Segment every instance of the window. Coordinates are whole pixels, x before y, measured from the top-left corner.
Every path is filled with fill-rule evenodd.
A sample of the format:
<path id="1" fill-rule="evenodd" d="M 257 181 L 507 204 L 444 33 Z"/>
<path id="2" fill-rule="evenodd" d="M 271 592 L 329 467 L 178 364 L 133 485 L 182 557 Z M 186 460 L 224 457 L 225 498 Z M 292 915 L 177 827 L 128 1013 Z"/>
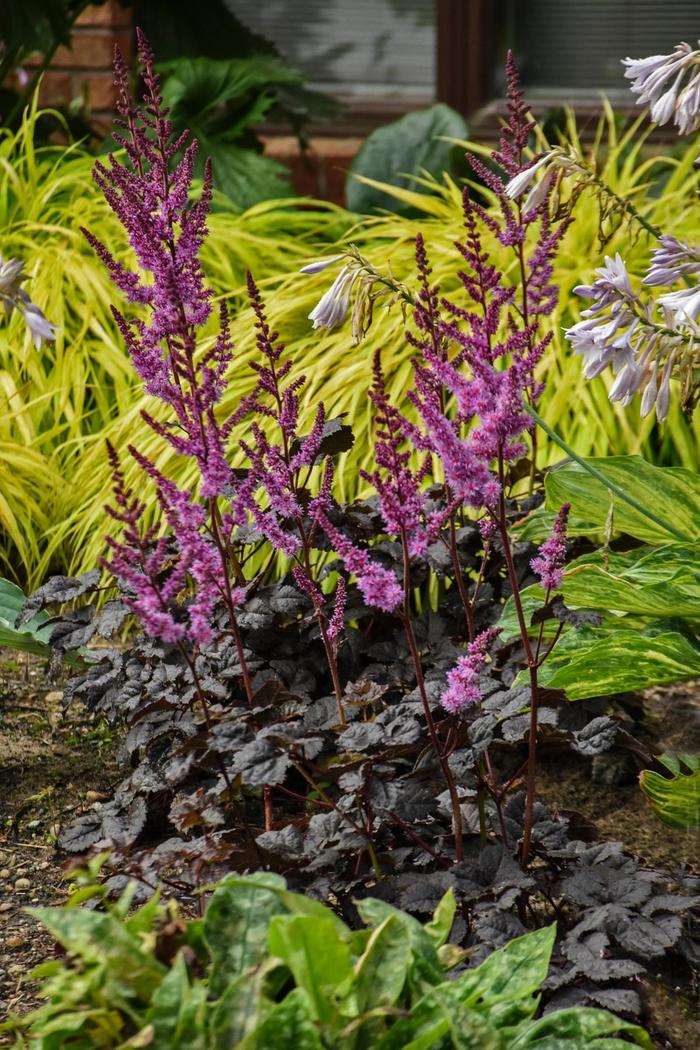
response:
<path id="1" fill-rule="evenodd" d="M 352 102 L 391 101 L 408 108 L 430 105 L 436 99 L 435 5 L 432 0 L 280 0 L 236 0 L 232 7 L 236 14 L 249 28 L 274 42 L 283 56 L 307 74 L 312 86 Z"/>

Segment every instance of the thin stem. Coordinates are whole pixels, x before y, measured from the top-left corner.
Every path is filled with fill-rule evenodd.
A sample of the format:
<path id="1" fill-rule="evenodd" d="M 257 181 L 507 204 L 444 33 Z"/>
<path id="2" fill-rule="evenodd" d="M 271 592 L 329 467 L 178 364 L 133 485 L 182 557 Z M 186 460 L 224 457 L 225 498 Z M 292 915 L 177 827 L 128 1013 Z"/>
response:
<path id="1" fill-rule="evenodd" d="M 460 802 L 452 771 L 440 745 L 427 694 L 420 656 L 412 623 L 410 605 L 410 559 L 406 531 L 402 528 L 401 537 L 404 571 L 403 575 L 404 605 L 402 618 L 416 677 L 417 684 L 421 698 L 429 734 L 434 751 L 442 769 L 450 797 L 453 817 L 453 827 L 455 842 L 455 856 L 458 863 L 463 859 L 463 834 Z"/>
<path id="2" fill-rule="evenodd" d="M 475 633 L 473 606 L 469 599 L 464 582 L 464 577 L 457 548 L 455 516 L 453 512 L 449 520 L 449 547 L 456 583 L 465 615 L 467 631 L 470 642 L 474 641 Z"/>

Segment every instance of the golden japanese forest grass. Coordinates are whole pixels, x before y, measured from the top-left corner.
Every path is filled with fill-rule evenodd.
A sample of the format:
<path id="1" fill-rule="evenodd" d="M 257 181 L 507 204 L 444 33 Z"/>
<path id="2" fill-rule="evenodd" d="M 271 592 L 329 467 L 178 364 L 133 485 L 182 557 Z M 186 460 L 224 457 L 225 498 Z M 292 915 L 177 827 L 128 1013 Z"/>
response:
<path id="1" fill-rule="evenodd" d="M 56 342 L 35 352 L 19 316 L 0 328 L 0 571 L 31 588 L 50 571 L 76 571 L 94 566 L 103 552 L 107 520 L 102 508 L 109 495 L 109 474 L 103 446 L 106 436 L 120 449 L 132 442 L 182 485 L 194 481 L 189 464 L 176 458 L 140 420 L 141 407 L 155 408 L 141 393 L 110 314 L 109 303 L 118 302 L 104 270 L 78 230 L 87 225 L 119 258 L 129 258 L 123 232 L 89 179 L 93 159 L 76 147 L 33 148 L 31 111 L 19 133 L 0 139 L 0 254 L 21 256 L 27 262 L 29 294 L 60 329 Z M 348 324 L 334 331 L 312 331 L 307 315 L 333 278 L 333 269 L 309 278 L 297 273 L 303 263 L 353 242 L 376 267 L 409 284 L 413 281 L 413 243 L 420 230 L 428 246 L 434 275 L 445 293 L 460 297 L 454 242 L 462 232 L 460 188 L 448 178 L 419 192 L 389 190 L 413 206 L 416 218 L 386 216 L 359 219 L 330 204 L 305 201 L 268 202 L 239 215 L 228 209 L 212 214 L 204 264 L 214 290 L 231 306 L 236 353 L 222 410 L 228 412 L 253 384 L 248 363 L 254 350 L 254 332 L 241 285 L 248 268 L 262 286 L 271 317 L 294 361 L 294 373 L 308 376 L 303 417 L 308 426 L 321 399 L 330 415 L 345 413 L 355 432 L 355 447 L 342 458 L 337 474 L 337 495 L 346 500 L 359 491 L 357 467 L 370 459 L 370 419 L 367 395 L 373 353 L 379 346 L 392 395 L 400 401 L 411 383 L 410 349 L 405 344 L 400 306 L 379 306 L 367 338 L 356 347 Z M 625 410 L 608 402 L 609 376 L 586 382 L 561 333 L 577 319 L 584 304 L 570 293 L 609 255 L 619 250 L 634 273 L 643 273 L 652 242 L 635 224 L 622 223 L 602 250 L 598 237 L 598 202 L 588 189 L 577 202 L 576 220 L 565 235 L 553 280 L 561 287 L 560 303 L 548 322 L 555 336 L 541 367 L 548 384 L 539 411 L 579 454 L 642 453 L 653 461 L 699 468 L 698 423 L 686 420 L 675 405 L 663 430 L 639 416 L 637 402 Z M 614 115 L 606 110 L 593 145 L 584 148 L 596 162 L 598 176 L 663 231 L 694 238 L 695 142 L 676 155 L 647 155 L 637 128 L 619 133 Z M 493 244 L 494 259 L 509 272 L 512 264 L 505 249 Z M 126 477 L 142 490 L 143 482 L 125 455 Z M 543 462 L 561 458 L 557 448 L 542 448 Z M 578 135 L 572 120 L 567 134 Z"/>

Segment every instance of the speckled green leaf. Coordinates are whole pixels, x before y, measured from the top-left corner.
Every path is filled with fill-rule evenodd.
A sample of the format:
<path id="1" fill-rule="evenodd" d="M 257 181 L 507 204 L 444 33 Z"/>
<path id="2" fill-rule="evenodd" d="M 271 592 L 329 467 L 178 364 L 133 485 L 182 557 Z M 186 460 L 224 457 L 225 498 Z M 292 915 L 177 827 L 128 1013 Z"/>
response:
<path id="1" fill-rule="evenodd" d="M 563 1010 L 549 1014 L 530 1024 L 521 1036 L 510 1043 L 508 1050 L 583 1050 L 597 1046 L 595 1039 L 599 1036 L 606 1036 L 624 1033 L 638 1045 L 651 1050 L 653 1044 L 646 1032 L 636 1025 L 623 1021 L 607 1011 L 589 1008 L 580 1007 Z M 620 1048 L 630 1045 L 619 1040 Z"/>
<path id="2" fill-rule="evenodd" d="M 204 939 L 211 953 L 213 962 L 210 984 L 214 994 L 222 994 L 232 981 L 250 967 L 259 964 L 266 955 L 269 922 L 273 916 L 284 913 L 285 909 L 276 891 L 285 887 L 284 879 L 270 873 L 260 873 L 254 876 L 227 879 L 216 889 L 208 906 L 204 921 Z"/>
<path id="3" fill-rule="evenodd" d="M 290 971 L 297 985 L 306 992 L 314 1018 L 326 1023 L 331 1023 L 335 1012 L 335 1005 L 349 990 L 354 979 L 348 943 L 340 938 L 335 923 L 329 918 L 295 915 L 279 915 L 272 918 L 269 925 L 268 948 L 271 955 L 279 959 Z"/>
<path id="4" fill-rule="evenodd" d="M 323 1046 L 313 1016 L 313 1011 L 309 998 L 302 989 L 298 988 L 290 992 L 283 1001 L 272 1009 L 257 1030 L 240 1045 L 240 1050 L 322 1050 Z"/>

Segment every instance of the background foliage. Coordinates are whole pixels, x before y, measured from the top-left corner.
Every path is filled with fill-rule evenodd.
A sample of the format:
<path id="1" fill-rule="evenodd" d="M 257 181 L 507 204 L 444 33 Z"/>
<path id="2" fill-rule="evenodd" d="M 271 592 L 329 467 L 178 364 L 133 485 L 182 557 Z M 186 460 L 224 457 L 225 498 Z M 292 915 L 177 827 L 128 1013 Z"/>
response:
<path id="1" fill-rule="evenodd" d="M 2 255 L 26 259 L 32 297 L 60 329 L 57 341 L 35 352 L 17 316 L 0 330 L 1 570 L 27 587 L 35 586 L 50 569 L 77 571 L 93 566 L 103 551 L 104 516 L 102 509 L 110 487 L 103 440 L 108 435 L 118 449 L 133 440 L 162 467 L 151 433 L 140 422 L 141 401 L 109 310 L 111 295 L 107 274 L 77 230 L 84 223 L 122 259 L 127 252 L 113 219 L 90 180 L 91 157 L 76 147 L 35 147 L 33 132 L 38 110 L 31 109 L 18 133 L 5 132 L 0 143 L 0 221 L 3 231 Z M 307 316 L 330 281 L 327 273 L 305 278 L 296 272 L 303 262 L 354 242 L 380 270 L 388 265 L 399 280 L 413 279 L 413 238 L 421 230 L 431 248 L 433 271 L 447 293 L 455 293 L 453 241 L 460 235 L 462 216 L 459 187 L 448 175 L 440 182 L 427 178 L 418 190 L 382 184 L 379 189 L 415 211 L 415 218 L 389 214 L 362 219 L 330 204 L 271 200 L 237 215 L 220 197 L 204 262 L 215 292 L 226 297 L 236 315 L 233 332 L 237 350 L 226 408 L 230 409 L 249 388 L 253 330 L 248 309 L 241 309 L 244 271 L 252 270 L 271 306 L 271 315 L 290 349 L 296 368 L 308 377 L 307 423 L 321 397 L 330 416 L 346 413 L 356 435 L 348 470 L 338 470 L 339 496 L 352 499 L 356 465 L 368 461 L 370 415 L 366 393 L 372 352 L 381 345 L 390 395 L 399 402 L 411 379 L 410 355 L 394 316 L 399 307 L 378 305 L 372 329 L 363 343 L 355 347 L 348 325 L 342 332 L 312 331 Z M 550 322 L 555 336 L 542 366 L 549 378 L 541 414 L 579 454 L 640 453 L 655 463 L 700 467 L 698 421 L 687 421 L 672 398 L 671 418 L 660 432 L 650 418 L 640 421 L 636 404 L 624 409 L 607 401 L 608 376 L 587 382 L 560 333 L 579 316 L 579 302 L 570 294 L 604 256 L 628 244 L 630 224 L 606 225 L 607 244 L 601 247 L 598 203 L 587 190 L 577 204 L 577 219 L 566 235 L 554 279 L 561 285 L 561 301 Z M 647 156 L 637 135 L 619 131 L 615 117 L 608 111 L 588 152 L 613 190 L 669 232 L 693 237 L 689 200 L 699 175 L 692 166 L 699 147 L 694 143 L 677 156 Z M 650 247 L 649 238 L 632 225 L 636 237 L 626 251 L 630 266 L 642 268 Z M 543 450 L 543 463 L 559 460 L 562 454 L 554 446 Z M 505 263 L 504 250 L 490 244 L 498 264 Z"/>

